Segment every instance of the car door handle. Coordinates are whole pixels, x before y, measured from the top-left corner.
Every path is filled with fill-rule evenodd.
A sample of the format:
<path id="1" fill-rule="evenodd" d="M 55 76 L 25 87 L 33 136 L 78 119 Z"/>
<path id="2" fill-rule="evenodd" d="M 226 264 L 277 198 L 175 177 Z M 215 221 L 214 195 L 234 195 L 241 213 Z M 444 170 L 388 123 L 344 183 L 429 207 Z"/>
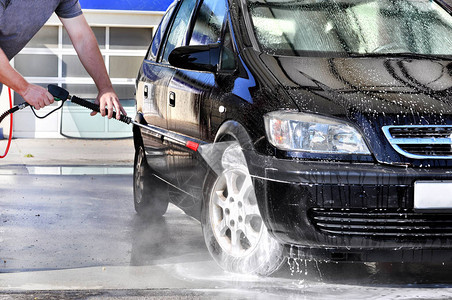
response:
<path id="1" fill-rule="evenodd" d="M 169 104 L 171 107 L 175 107 L 176 101 L 176 94 L 174 92 L 170 92 L 169 97 Z"/>
<path id="2" fill-rule="evenodd" d="M 144 88 L 144 98 L 147 99 L 148 99 L 149 95 L 149 89 L 147 85 L 145 85 Z"/>

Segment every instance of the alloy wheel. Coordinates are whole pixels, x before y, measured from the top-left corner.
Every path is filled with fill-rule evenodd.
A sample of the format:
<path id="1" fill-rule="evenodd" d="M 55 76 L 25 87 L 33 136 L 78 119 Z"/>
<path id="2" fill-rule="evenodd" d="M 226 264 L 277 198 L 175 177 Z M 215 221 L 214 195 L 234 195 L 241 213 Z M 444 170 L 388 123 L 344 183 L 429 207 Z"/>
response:
<path id="1" fill-rule="evenodd" d="M 259 242 L 263 229 L 263 222 L 259 210 L 251 178 L 246 168 L 233 168 L 222 173 L 216 182 L 212 191 L 210 210 L 211 221 L 213 232 L 220 246 L 230 255 L 237 257 L 245 256 L 252 252 Z"/>

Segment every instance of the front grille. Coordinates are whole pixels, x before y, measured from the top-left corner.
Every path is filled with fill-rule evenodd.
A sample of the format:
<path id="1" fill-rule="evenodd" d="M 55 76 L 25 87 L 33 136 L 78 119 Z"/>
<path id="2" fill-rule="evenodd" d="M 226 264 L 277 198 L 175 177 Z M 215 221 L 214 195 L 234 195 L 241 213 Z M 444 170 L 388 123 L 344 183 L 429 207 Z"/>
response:
<path id="1" fill-rule="evenodd" d="M 442 126 L 409 126 L 399 127 L 391 126 L 389 130 L 393 138 L 449 138 L 452 133 L 452 127 Z"/>
<path id="2" fill-rule="evenodd" d="M 386 137 L 394 149 L 399 153 L 407 157 L 417 159 L 452 159 L 452 126 L 445 125 L 429 126 L 408 125 L 410 126 L 384 126 L 383 131 Z"/>
<path id="3" fill-rule="evenodd" d="M 425 238 L 452 237 L 452 214 L 447 213 L 441 214 L 437 214 L 419 213 L 408 210 L 390 209 L 337 209 L 313 208 L 309 210 L 309 218 L 312 224 L 319 230 L 324 233 L 331 235 L 362 236 L 388 238 Z"/>

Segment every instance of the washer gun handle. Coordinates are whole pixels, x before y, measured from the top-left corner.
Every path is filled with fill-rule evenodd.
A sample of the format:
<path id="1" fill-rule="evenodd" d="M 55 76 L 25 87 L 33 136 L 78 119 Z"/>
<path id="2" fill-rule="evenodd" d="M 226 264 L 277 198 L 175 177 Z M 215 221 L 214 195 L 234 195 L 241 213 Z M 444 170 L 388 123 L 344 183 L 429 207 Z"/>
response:
<path id="1" fill-rule="evenodd" d="M 58 86 L 54 85 L 49 85 L 48 88 L 49 92 L 55 97 L 55 100 L 64 100 L 69 99 L 73 103 L 77 104 L 84 107 L 97 112 L 100 112 L 100 106 L 84 99 L 82 99 L 76 96 L 70 96 L 68 91 Z M 119 121 L 129 124 L 133 121 L 132 120 L 129 116 L 121 115 Z M 116 112 L 113 112 L 112 118 L 116 118 Z M 108 114 L 108 109 L 106 109 L 106 114 Z"/>
<path id="2" fill-rule="evenodd" d="M 70 97 L 69 92 L 62 88 L 58 86 L 54 85 L 48 85 L 48 90 L 51 95 L 52 93 L 52 95 L 56 101 L 65 101 L 69 99 L 70 99 Z"/>

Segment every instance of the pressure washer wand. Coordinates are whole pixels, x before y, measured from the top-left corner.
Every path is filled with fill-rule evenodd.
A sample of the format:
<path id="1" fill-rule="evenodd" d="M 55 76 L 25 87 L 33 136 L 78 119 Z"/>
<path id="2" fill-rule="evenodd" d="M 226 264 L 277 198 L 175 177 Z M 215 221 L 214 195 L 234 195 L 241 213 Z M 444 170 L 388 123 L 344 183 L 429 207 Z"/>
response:
<path id="1" fill-rule="evenodd" d="M 177 134 L 172 132 L 164 131 L 157 127 L 149 124 L 144 125 L 131 119 L 130 117 L 121 114 L 118 120 L 127 124 L 132 124 L 141 127 L 158 135 L 165 139 L 186 147 L 194 151 L 198 151 L 200 143 L 194 141 L 188 140 L 182 138 Z M 71 102 L 100 113 L 100 106 L 96 104 L 76 96 L 71 96 L 68 91 L 58 86 L 54 85 L 48 85 L 48 91 L 54 96 L 55 100 L 70 100 Z M 116 119 L 116 113 L 114 111 L 112 116 Z M 108 109 L 106 109 L 106 114 L 108 114 Z"/>
<path id="2" fill-rule="evenodd" d="M 205 142 L 192 139 L 188 139 L 174 132 L 163 130 L 161 128 L 148 124 L 142 124 L 133 120 L 129 117 L 124 115 L 120 115 L 119 121 L 128 124 L 132 124 L 142 128 L 160 137 L 164 140 L 169 141 L 188 148 L 193 151 L 201 153 L 201 146 L 205 145 Z M 76 96 L 71 96 L 67 90 L 55 85 L 48 85 L 48 91 L 53 96 L 56 101 L 60 101 L 62 102 L 60 106 L 44 116 L 38 116 L 34 111 L 32 106 L 32 110 L 36 117 L 41 119 L 45 118 L 54 112 L 62 108 L 66 100 L 69 100 L 74 103 L 89 109 L 93 111 L 100 112 L 100 106 L 96 104 Z M 29 103 L 25 102 L 15 106 L 3 113 L 0 117 L 0 123 L 9 115 L 30 105 Z M 112 116 L 116 120 L 116 113 L 121 113 L 113 111 Z M 11 139 L 11 133 L 7 148 L 8 150 Z M 106 114 L 108 114 L 108 109 L 106 109 Z M 7 150 L 5 154 L 6 157 Z"/>

